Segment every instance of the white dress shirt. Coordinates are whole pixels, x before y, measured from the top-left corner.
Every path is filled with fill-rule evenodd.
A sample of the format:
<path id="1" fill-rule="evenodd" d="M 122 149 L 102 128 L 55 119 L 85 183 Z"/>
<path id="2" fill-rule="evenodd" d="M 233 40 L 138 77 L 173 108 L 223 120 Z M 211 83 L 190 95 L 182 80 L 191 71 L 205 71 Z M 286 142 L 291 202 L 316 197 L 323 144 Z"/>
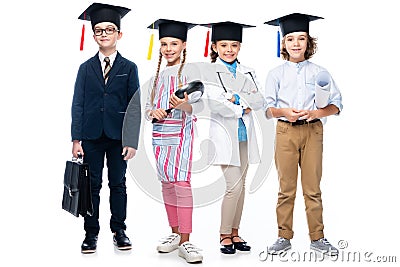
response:
<path id="1" fill-rule="evenodd" d="M 315 79 L 317 74 L 322 71 L 326 71 L 326 69 L 307 60 L 297 63 L 287 61 L 283 64 L 271 70 L 268 74 L 265 87 L 266 109 L 271 107 L 278 108 L 293 108 L 301 110 L 316 110 L 317 108 L 315 101 Z M 342 109 L 342 100 L 341 93 L 331 76 L 330 96 L 327 104 L 334 104 L 339 110 L 339 114 Z M 322 118 L 322 122 L 326 123 L 326 118 Z"/>
<path id="2" fill-rule="evenodd" d="M 104 55 L 100 52 L 97 54 L 99 55 L 99 59 L 101 63 L 102 68 L 102 72 L 104 73 L 105 65 L 106 67 L 106 62 L 104 60 L 106 56 Z M 108 56 L 110 60 L 110 66 L 112 67 L 114 62 L 117 55 L 117 51 L 114 52 L 114 53 L 109 56 Z"/>

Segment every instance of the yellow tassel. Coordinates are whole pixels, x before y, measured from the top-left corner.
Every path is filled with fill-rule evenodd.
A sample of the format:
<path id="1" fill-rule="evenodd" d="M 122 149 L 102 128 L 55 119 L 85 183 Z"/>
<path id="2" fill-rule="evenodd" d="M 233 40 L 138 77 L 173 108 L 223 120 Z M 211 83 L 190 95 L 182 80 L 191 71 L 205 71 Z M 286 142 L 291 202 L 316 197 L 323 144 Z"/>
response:
<path id="1" fill-rule="evenodd" d="M 147 60 L 151 60 L 152 53 L 153 47 L 154 33 L 152 33 L 150 39 L 150 41 L 148 51 Z"/>

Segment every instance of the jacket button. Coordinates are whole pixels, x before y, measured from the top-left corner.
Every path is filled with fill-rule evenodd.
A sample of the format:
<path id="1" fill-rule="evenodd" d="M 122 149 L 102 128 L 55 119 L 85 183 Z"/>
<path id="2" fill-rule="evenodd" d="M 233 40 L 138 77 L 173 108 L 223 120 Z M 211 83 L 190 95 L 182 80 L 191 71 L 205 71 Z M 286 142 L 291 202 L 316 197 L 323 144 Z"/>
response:
<path id="1" fill-rule="evenodd" d="M 101 108 L 100 111 L 103 112 L 104 110 L 104 108 Z"/>

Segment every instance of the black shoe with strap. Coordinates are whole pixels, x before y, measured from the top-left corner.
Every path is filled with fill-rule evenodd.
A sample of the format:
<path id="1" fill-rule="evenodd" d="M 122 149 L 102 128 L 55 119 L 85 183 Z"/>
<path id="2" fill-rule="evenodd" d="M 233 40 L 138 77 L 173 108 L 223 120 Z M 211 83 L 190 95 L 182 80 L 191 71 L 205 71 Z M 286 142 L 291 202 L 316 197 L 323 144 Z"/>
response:
<path id="1" fill-rule="evenodd" d="M 124 230 L 122 229 L 121 229 L 114 232 L 113 241 L 114 245 L 120 250 L 130 250 L 132 247 L 132 245 L 129 239 L 126 235 Z"/>
<path id="2" fill-rule="evenodd" d="M 98 237 L 97 234 L 89 234 L 87 233 L 83 242 L 82 241 L 81 249 L 81 253 L 86 254 L 94 253 L 96 252 L 97 244 Z"/>
<path id="3" fill-rule="evenodd" d="M 251 246 L 247 245 L 247 241 L 246 243 L 240 236 L 234 236 L 230 237 L 232 238 L 233 247 L 238 250 L 241 251 L 249 251 L 251 250 Z M 237 242 L 233 242 L 234 238 L 238 238 L 244 241 Z"/>
<path id="4" fill-rule="evenodd" d="M 224 245 L 220 244 L 223 246 L 220 249 L 221 253 L 226 254 L 234 254 L 236 253 L 236 249 L 234 248 L 234 244 L 232 243 L 230 244 Z M 231 240 L 231 238 L 232 237 L 228 236 L 226 237 L 225 237 L 221 239 L 220 238 L 220 243 L 222 243 L 224 240 L 229 239 Z"/>

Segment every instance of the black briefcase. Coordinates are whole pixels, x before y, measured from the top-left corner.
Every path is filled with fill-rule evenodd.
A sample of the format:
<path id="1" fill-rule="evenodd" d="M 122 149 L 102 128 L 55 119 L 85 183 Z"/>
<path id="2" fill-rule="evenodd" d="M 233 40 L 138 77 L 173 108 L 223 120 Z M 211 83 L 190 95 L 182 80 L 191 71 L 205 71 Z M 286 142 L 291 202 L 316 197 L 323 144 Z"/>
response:
<path id="1" fill-rule="evenodd" d="M 91 216 L 93 213 L 93 208 L 91 194 L 90 172 L 88 163 L 83 163 L 82 157 L 77 158 L 79 159 L 73 158 L 72 161 L 67 161 L 66 164 L 64 176 L 64 187 L 62 203 L 62 208 L 77 217 L 80 215 L 83 217 L 87 216 Z"/>

